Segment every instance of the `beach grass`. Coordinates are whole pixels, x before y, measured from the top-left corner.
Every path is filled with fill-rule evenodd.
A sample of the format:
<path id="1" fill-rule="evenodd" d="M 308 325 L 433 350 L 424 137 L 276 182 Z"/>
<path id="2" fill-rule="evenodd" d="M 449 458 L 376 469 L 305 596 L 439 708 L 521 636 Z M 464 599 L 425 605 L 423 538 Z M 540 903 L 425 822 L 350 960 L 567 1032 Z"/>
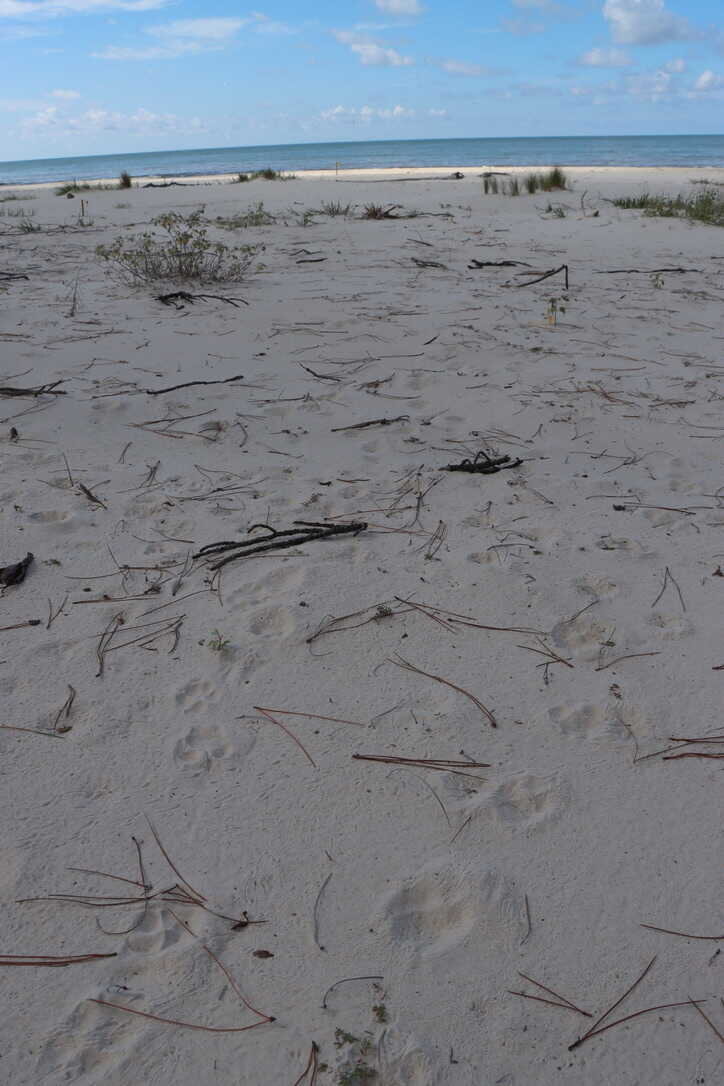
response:
<path id="1" fill-rule="evenodd" d="M 633 196 L 613 198 L 612 203 L 617 207 L 628 210 L 642 210 L 646 216 L 659 217 L 684 218 L 710 225 L 724 226 L 724 198 L 720 192 L 713 188 L 705 188 L 690 195 L 668 196 L 644 193 Z"/>

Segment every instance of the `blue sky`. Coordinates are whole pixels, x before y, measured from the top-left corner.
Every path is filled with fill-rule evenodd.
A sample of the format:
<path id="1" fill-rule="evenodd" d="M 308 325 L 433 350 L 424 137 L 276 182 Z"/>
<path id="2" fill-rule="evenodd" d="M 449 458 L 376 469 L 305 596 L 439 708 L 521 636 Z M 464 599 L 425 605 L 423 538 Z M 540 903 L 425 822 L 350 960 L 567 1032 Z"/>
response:
<path id="1" fill-rule="evenodd" d="M 722 133 L 724 112 L 724 26 L 720 0 L 427 0 L 264 0 L 264 10 L 251 10 L 228 0 L 0 0 L 0 160 L 182 148 L 366 139 L 603 134 Z"/>

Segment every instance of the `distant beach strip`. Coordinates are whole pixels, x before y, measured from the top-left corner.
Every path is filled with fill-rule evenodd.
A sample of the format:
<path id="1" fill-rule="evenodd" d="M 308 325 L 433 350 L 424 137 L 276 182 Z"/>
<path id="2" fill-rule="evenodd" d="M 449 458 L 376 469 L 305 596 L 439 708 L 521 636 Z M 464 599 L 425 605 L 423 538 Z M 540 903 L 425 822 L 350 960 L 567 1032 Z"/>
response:
<path id="1" fill-rule="evenodd" d="M 694 169 L 724 167 L 724 135 L 673 135 L 647 136 L 440 139 L 428 140 L 388 140 L 180 150 L 39 159 L 0 163 L 0 184 L 5 186 L 94 180 L 118 177 L 125 169 L 135 178 L 165 177 L 176 178 L 226 175 L 271 168 L 280 171 L 340 170 L 455 167 L 575 166 L 688 167 Z"/>

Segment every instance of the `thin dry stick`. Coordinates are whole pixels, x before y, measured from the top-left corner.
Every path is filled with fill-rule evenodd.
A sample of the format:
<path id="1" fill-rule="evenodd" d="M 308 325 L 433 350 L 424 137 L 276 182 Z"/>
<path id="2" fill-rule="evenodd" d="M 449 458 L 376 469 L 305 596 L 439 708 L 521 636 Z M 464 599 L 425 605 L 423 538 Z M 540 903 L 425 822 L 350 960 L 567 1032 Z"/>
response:
<path id="1" fill-rule="evenodd" d="M 265 707 L 262 711 L 284 715 L 289 715 L 303 717 L 309 719 L 316 719 L 325 721 L 365 727 L 364 723 L 349 720 L 302 712 L 286 710 L 275 708 Z M 255 708 L 261 708 L 256 705 Z"/>
<path id="2" fill-rule="evenodd" d="M 71 730 L 71 725 L 67 724 L 59 725 L 62 718 L 68 719 L 76 696 L 76 690 L 72 685 L 68 684 L 69 694 L 62 706 L 58 711 L 54 720 L 53 727 L 54 731 L 61 734 Z"/>
<path id="3" fill-rule="evenodd" d="M 714 753 L 708 753 L 700 751 L 688 752 L 672 755 L 665 755 L 661 760 L 674 760 L 686 758 L 694 758 L 711 759 L 715 760 L 724 758 L 724 754 Z"/>
<path id="4" fill-rule="evenodd" d="M 665 569 L 665 574 L 663 583 L 660 591 L 656 598 L 650 606 L 654 608 L 663 595 L 666 589 L 668 582 L 671 581 L 676 589 L 683 611 L 686 612 L 686 607 L 680 587 L 673 576 L 668 566 Z"/>
<path id="5" fill-rule="evenodd" d="M 0 966 L 28 966 L 51 967 L 61 967 L 109 958 L 117 957 L 116 951 L 109 953 L 91 953 L 82 955 L 70 956 L 38 955 L 0 955 Z"/>
<path id="6" fill-rule="evenodd" d="M 724 1043 L 724 1036 L 717 1027 L 705 1013 L 701 1009 L 699 1005 L 699 1001 L 689 1000 L 690 1003 L 706 1021 L 721 1042 Z"/>
<path id="7" fill-rule="evenodd" d="M 68 594 L 66 594 L 62 602 L 55 611 L 53 608 L 52 600 L 48 599 L 48 607 L 49 611 L 46 629 L 49 629 L 53 622 L 61 613 L 68 600 Z"/>
<path id="8" fill-rule="evenodd" d="M 551 995 L 552 995 L 573 1010 L 586 1017 L 592 1018 L 590 1013 L 580 1008 L 566 997 L 535 980 L 529 976 L 519 971 L 519 975 L 537 987 Z"/>
<path id="9" fill-rule="evenodd" d="M 309 1086 L 315 1086 L 318 1074 L 318 1055 L 319 1049 L 316 1042 L 312 1041 L 310 1052 L 307 1064 L 302 1074 L 298 1077 L 293 1086 L 299 1086 L 307 1080 L 307 1076 L 311 1071 L 311 1076 L 309 1080 Z"/>
<path id="10" fill-rule="evenodd" d="M 299 739 L 280 721 L 273 716 L 267 710 L 254 705 L 254 709 L 280 728 L 292 739 L 312 765 L 317 768 L 316 764 L 311 756 Z"/>
<path id="11" fill-rule="evenodd" d="M 0 725 L 0 730 L 10 730 L 31 733 L 50 737 L 63 738 L 61 734 L 54 732 L 20 726 L 6 725 Z"/>
<path id="12" fill-rule="evenodd" d="M 544 656 L 552 663 L 556 662 L 561 663 L 570 668 L 574 668 L 576 666 L 568 660 L 559 655 L 542 641 L 538 638 L 538 643 L 543 648 L 535 648 L 523 645 L 516 645 L 518 648 Z"/>
<path id="13" fill-rule="evenodd" d="M 670 1008 L 695 1005 L 706 1000 L 688 1001 L 678 1002 L 645 1008 L 617 1020 L 602 1027 L 597 1029 L 593 1029 L 572 1044 L 568 1046 L 568 1050 L 572 1051 L 581 1045 L 586 1041 L 616 1026 L 646 1014 Z"/>
<path id="14" fill-rule="evenodd" d="M 37 619 L 31 619 L 18 623 L 2 627 L 0 627 L 0 632 L 6 632 L 18 629 L 41 625 L 41 620 Z"/>
<path id="15" fill-rule="evenodd" d="M 615 665 L 625 660 L 636 658 L 653 656 L 661 654 L 658 650 L 653 652 L 635 653 L 622 656 L 615 659 L 595 668 L 595 672 L 599 672 Z"/>
<path id="16" fill-rule="evenodd" d="M 443 771 L 477 779 L 483 779 L 462 771 L 462 769 L 479 768 L 490 768 L 492 764 L 471 761 L 411 758 L 383 755 L 368 755 L 356 753 L 351 756 L 355 760 L 359 760 L 397 765 L 404 767 L 412 767 Z"/>
<path id="17" fill-rule="evenodd" d="M 710 936 L 691 934 L 664 928 L 644 923 L 640 925 L 645 928 L 663 933 L 685 938 L 708 941 L 724 941 L 724 935 L 716 936 Z"/>
<path id="18" fill-rule="evenodd" d="M 329 995 L 338 987 L 349 982 L 362 981 L 371 981 L 375 982 L 384 980 L 384 977 L 380 975 L 373 975 L 369 976 L 359 976 L 341 979 L 330 986 L 325 993 L 321 1005 L 323 1010 L 328 1008 L 326 1002 Z"/>
<path id="19" fill-rule="evenodd" d="M 332 877 L 333 872 L 330 872 L 325 879 L 316 897 L 313 908 L 313 935 L 315 943 L 323 952 L 326 948 L 319 942 L 318 933 L 318 909 L 325 890 Z"/>
<path id="20" fill-rule="evenodd" d="M 157 831 L 146 813 L 146 820 L 158 847 L 171 869 L 177 876 L 181 882 L 199 902 L 207 902 L 206 897 L 198 891 L 183 877 L 178 869 L 171 859 L 161 841 Z"/>
<path id="21" fill-rule="evenodd" d="M 497 722 L 493 714 L 477 697 L 466 690 L 447 680 L 439 676 L 423 671 L 400 656 L 396 653 L 396 659 L 389 659 L 390 662 L 403 669 L 425 676 L 462 694 L 472 701 L 488 720 L 492 727 L 497 728 Z"/>
<path id="22" fill-rule="evenodd" d="M 507 989 L 508 993 L 528 1000 L 535 1001 L 569 1011 L 575 1011 L 577 1009 L 565 1003 L 559 1003 L 542 997 L 536 996 L 520 991 Z M 587 1012 L 578 1012 L 582 1014 Z"/>

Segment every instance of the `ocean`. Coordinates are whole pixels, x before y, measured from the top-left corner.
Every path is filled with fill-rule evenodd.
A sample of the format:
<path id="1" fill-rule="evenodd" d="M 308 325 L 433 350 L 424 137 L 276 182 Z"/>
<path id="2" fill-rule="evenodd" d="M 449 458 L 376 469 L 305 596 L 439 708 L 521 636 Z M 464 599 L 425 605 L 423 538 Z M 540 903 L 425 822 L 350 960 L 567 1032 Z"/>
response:
<path id="1" fill-rule="evenodd" d="M 692 136 L 639 136 L 388 140 L 180 150 L 0 162 L 0 185 L 115 178 L 125 169 L 135 178 L 147 176 L 176 177 L 244 172 L 270 167 L 285 171 L 340 168 L 525 166 L 578 166 L 595 165 L 628 166 L 680 166 L 693 168 L 724 167 L 724 135 Z"/>

